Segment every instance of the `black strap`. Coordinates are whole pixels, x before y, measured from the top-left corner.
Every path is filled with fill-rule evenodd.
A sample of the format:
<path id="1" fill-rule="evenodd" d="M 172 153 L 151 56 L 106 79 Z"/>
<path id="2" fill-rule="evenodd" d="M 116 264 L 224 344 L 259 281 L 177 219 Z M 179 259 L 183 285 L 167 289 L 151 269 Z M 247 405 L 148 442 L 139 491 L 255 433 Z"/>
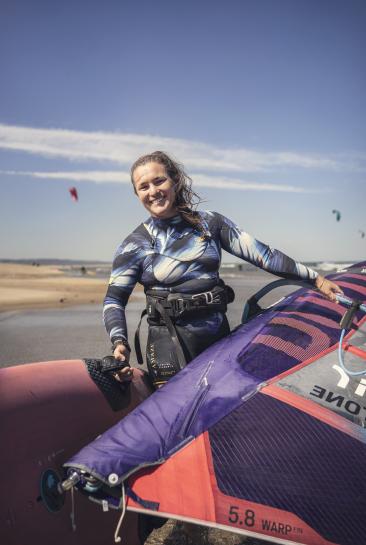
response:
<path id="1" fill-rule="evenodd" d="M 143 317 L 147 314 L 147 311 L 148 310 L 144 309 L 141 314 L 141 315 L 137 328 L 135 332 L 134 343 L 137 360 L 140 365 L 143 365 L 143 358 L 141 350 L 140 339 L 140 328 Z"/>
<path id="2" fill-rule="evenodd" d="M 311 284 L 302 280 L 290 279 L 280 279 L 272 282 L 266 285 L 253 295 L 245 302 L 242 314 L 241 323 L 244 324 L 257 314 L 266 310 L 258 304 L 259 300 L 263 298 L 266 294 L 275 289 L 282 286 L 289 285 L 294 285 L 302 287 L 309 289 L 313 287 Z"/>
<path id="3" fill-rule="evenodd" d="M 353 300 L 350 308 L 346 310 L 346 311 L 342 317 L 340 323 L 340 327 L 343 329 L 350 329 L 352 325 L 354 317 L 356 313 L 360 308 L 361 302 L 356 300 Z"/>
<path id="4" fill-rule="evenodd" d="M 156 308 L 160 314 L 164 321 L 168 329 L 172 339 L 174 348 L 177 358 L 180 369 L 183 369 L 186 365 L 186 360 L 179 340 L 177 334 L 176 330 L 172 321 L 169 316 L 168 312 L 166 310 L 161 304 L 160 302 L 156 302 Z"/>
<path id="5" fill-rule="evenodd" d="M 167 311 L 159 301 L 156 301 L 155 306 L 161 317 L 167 327 L 171 337 L 174 351 L 176 355 L 179 367 L 182 369 L 186 366 L 186 359 L 177 334 L 176 329 Z M 140 328 L 143 317 L 147 314 L 147 310 L 145 308 L 141 314 L 140 320 L 138 324 L 137 328 L 135 332 L 134 343 L 136 354 L 137 360 L 140 365 L 144 364 L 143 363 L 143 359 L 140 342 Z"/>

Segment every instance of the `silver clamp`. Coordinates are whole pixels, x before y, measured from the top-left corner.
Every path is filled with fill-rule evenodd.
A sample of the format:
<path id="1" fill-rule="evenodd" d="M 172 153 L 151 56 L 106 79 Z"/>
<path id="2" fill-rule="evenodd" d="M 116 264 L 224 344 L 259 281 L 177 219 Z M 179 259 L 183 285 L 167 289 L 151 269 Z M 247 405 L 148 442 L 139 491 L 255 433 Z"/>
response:
<path id="1" fill-rule="evenodd" d="M 58 485 L 59 491 L 59 493 L 62 493 L 71 489 L 81 480 L 81 476 L 76 472 L 73 472 L 67 479 L 63 481 Z"/>
<path id="2" fill-rule="evenodd" d="M 203 296 L 205 298 L 206 304 L 213 304 L 219 301 L 216 300 L 216 302 L 213 294 L 210 290 L 209 292 L 205 292 L 193 295 L 192 294 L 192 299 L 196 299 Z"/>

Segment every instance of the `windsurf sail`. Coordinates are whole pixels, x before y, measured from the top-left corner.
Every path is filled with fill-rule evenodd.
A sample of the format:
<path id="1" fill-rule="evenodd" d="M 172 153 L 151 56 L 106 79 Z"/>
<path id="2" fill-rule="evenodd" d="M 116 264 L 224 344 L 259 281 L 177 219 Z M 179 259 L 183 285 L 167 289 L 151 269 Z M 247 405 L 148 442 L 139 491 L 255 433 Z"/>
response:
<path id="1" fill-rule="evenodd" d="M 77 475 L 78 487 L 97 501 L 120 509 L 125 502 L 128 510 L 186 520 L 280 543 L 312 545 L 366 545 L 366 475 L 362 465 L 366 454 L 366 376 L 350 376 L 339 365 L 337 350 L 341 329 L 339 323 L 345 311 L 344 305 L 330 302 L 314 290 L 302 287 L 269 308 L 258 313 L 196 358 L 183 370 L 121 421 L 84 448 L 64 465 L 70 476 Z M 343 290 L 346 298 L 366 302 L 366 261 L 330 276 Z M 360 305 L 354 312 L 344 339 L 363 353 L 366 344 L 366 316 Z M 346 350 L 347 367 L 352 370 L 364 368 L 366 360 L 359 353 Z M 94 487 L 92 492 L 84 491 L 91 479 Z"/>

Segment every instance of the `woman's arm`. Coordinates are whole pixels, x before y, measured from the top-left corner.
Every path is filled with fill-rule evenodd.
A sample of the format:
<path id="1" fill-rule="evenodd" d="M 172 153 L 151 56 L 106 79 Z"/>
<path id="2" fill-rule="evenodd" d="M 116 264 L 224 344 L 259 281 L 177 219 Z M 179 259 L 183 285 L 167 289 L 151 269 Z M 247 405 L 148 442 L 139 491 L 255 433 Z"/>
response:
<path id="1" fill-rule="evenodd" d="M 260 268 L 278 276 L 285 278 L 302 280 L 316 287 L 324 295 L 330 300 L 335 301 L 336 299 L 335 293 L 343 293 L 341 289 L 334 283 L 326 279 L 315 271 L 299 262 L 296 261 L 279 250 L 272 248 L 260 241 L 256 239 L 238 227 L 230 219 L 220 216 L 221 224 L 220 237 L 222 248 L 230 253 L 251 263 Z"/>
<path id="2" fill-rule="evenodd" d="M 141 260 L 139 250 L 123 243 L 116 253 L 112 266 L 112 270 L 106 295 L 104 300 L 103 313 L 103 320 L 108 334 L 114 347 L 114 355 L 120 359 L 128 361 L 129 357 L 129 347 L 127 341 L 128 336 L 125 312 L 126 306 L 131 293 L 140 277 L 140 264 Z"/>

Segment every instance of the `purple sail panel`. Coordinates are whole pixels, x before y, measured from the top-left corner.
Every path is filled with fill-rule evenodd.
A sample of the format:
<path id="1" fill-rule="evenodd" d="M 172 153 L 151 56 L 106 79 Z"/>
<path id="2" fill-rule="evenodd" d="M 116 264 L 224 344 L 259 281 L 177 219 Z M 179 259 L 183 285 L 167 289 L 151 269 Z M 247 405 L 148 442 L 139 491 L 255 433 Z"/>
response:
<path id="1" fill-rule="evenodd" d="M 235 356 L 243 345 L 242 335 L 234 334 L 211 347 L 198 357 L 166 385 L 157 391 L 120 422 L 79 452 L 64 466 L 83 469 L 107 484 L 109 474 L 117 474 L 120 481 L 137 468 L 162 462 L 191 439 L 210 427 L 214 423 L 239 405 L 243 399 L 250 397 L 257 391 L 259 380 L 251 377 L 240 367 Z"/>
<path id="2" fill-rule="evenodd" d="M 209 434 L 216 479 L 220 491 L 226 495 L 255 502 L 293 513 L 332 543 L 341 543 L 345 545 L 366 545 L 366 474 L 360 469 L 366 454 L 366 436 L 360 441 L 289 405 L 265 395 L 257 395 L 211 428 Z M 235 452 L 235 464 L 231 463 Z"/>
<path id="3" fill-rule="evenodd" d="M 261 320 L 266 316 L 267 318 L 259 334 L 254 337 L 250 346 L 239 353 L 238 359 L 246 372 L 262 381 L 267 380 L 315 356 L 334 345 L 338 342 L 340 329 L 339 324 L 340 314 L 331 310 L 335 305 L 326 301 L 319 295 L 312 295 L 309 302 L 303 292 L 296 298 L 292 296 L 284 300 L 281 304 L 276 307 L 277 311 L 273 316 L 268 318 L 265 314 L 257 317 L 252 322 Z M 318 298 L 320 304 L 316 303 Z"/>

